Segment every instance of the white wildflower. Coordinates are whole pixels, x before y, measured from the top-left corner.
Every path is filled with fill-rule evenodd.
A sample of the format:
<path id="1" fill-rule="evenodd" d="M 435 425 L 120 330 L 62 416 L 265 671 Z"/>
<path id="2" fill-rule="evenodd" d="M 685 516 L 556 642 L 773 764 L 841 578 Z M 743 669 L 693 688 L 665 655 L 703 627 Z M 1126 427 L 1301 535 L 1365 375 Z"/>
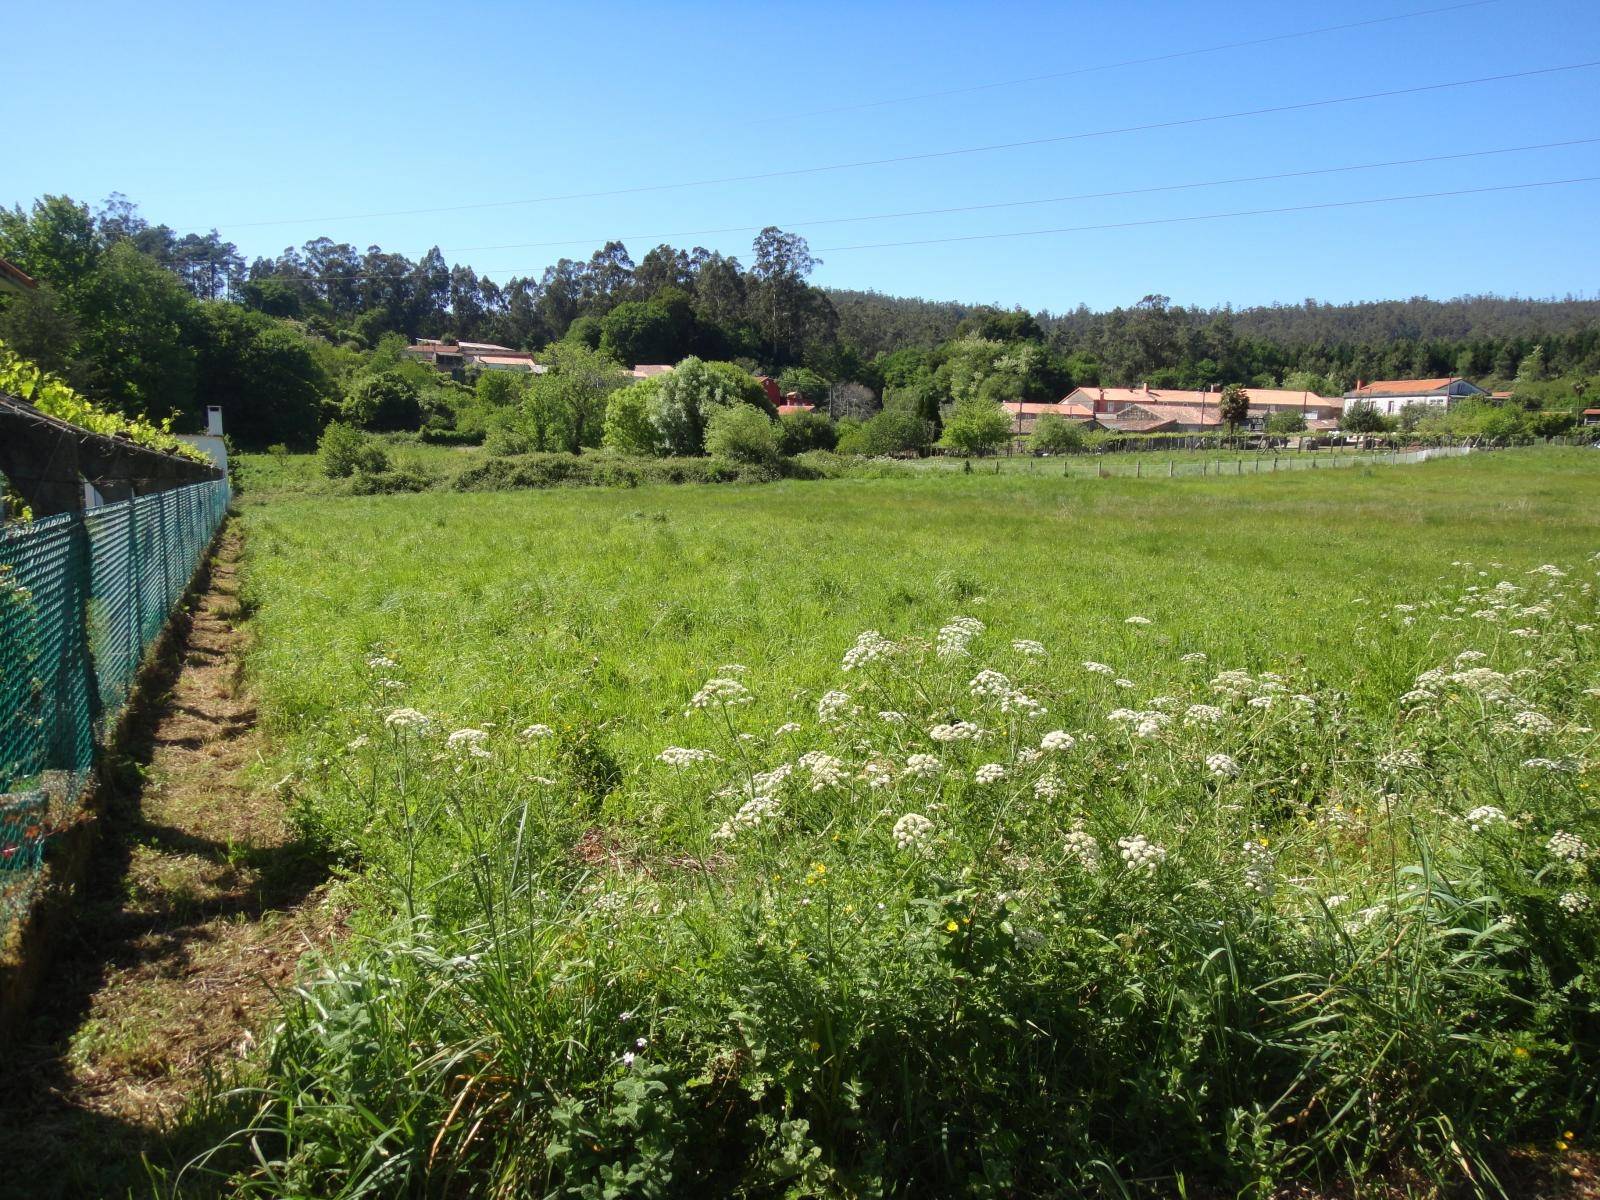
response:
<path id="1" fill-rule="evenodd" d="M 1011 643 L 1014 651 L 1029 657 L 1043 657 L 1048 653 L 1041 642 L 1029 639 L 1015 639 Z"/>
<path id="2" fill-rule="evenodd" d="M 957 721 L 952 723 L 936 725 L 929 730 L 929 735 L 933 740 L 943 743 L 947 743 L 966 740 L 976 740 L 982 736 L 983 731 L 977 725 L 964 721 Z"/>
<path id="3" fill-rule="evenodd" d="M 906 776 L 917 778 L 935 778 L 941 773 L 941 762 L 937 756 L 923 753 L 913 753 L 908 758 L 904 772 Z"/>
<path id="4" fill-rule="evenodd" d="M 1232 779 L 1239 775 L 1240 769 L 1237 763 L 1231 756 L 1221 753 L 1214 753 L 1207 756 L 1205 760 L 1205 766 L 1212 775 L 1220 779 Z"/>
<path id="5" fill-rule="evenodd" d="M 1153 623 L 1146 617 L 1138 615 L 1133 615 L 1126 618 L 1124 624 L 1139 626 L 1147 626 Z"/>
<path id="6" fill-rule="evenodd" d="M 851 697 L 848 693 L 837 690 L 830 690 L 822 695 L 817 706 L 818 719 L 824 724 L 835 724 L 847 719 L 852 712 Z"/>
<path id="7" fill-rule="evenodd" d="M 812 791 L 816 792 L 845 782 L 848 774 L 844 763 L 836 757 L 820 751 L 811 751 L 801 757 L 798 764 L 809 772 L 812 783 Z"/>
<path id="8" fill-rule="evenodd" d="M 1141 870 L 1153 873 L 1167 857 L 1167 851 L 1159 845 L 1151 842 L 1143 835 L 1136 834 L 1118 839 L 1117 843 L 1123 861 L 1129 870 Z"/>
<path id="9" fill-rule="evenodd" d="M 534 723 L 521 730 L 519 736 L 525 740 L 533 740 L 547 738 L 553 736 L 554 730 L 548 724 Z"/>
<path id="10" fill-rule="evenodd" d="M 748 689 L 738 681 L 730 678 L 718 677 L 709 680 L 690 700 L 690 708 L 702 709 L 714 706 L 731 707 L 750 704 L 754 698 Z"/>
<path id="11" fill-rule="evenodd" d="M 1006 775 L 1005 767 L 1001 764 L 989 763 L 979 766 L 975 773 L 976 783 L 988 785 L 999 781 Z"/>
<path id="12" fill-rule="evenodd" d="M 1576 916 L 1588 910 L 1592 904 L 1590 897 L 1581 893 L 1569 891 L 1560 896 L 1557 903 L 1562 910 L 1570 915 Z"/>
<path id="13" fill-rule="evenodd" d="M 866 664 L 891 655 L 899 649 L 898 644 L 886 638 L 877 630 L 867 630 L 858 635 L 855 644 L 844 654 L 841 666 L 842 670 L 848 672 Z"/>
<path id="14" fill-rule="evenodd" d="M 951 658 L 964 656 L 971 641 L 984 631 L 986 627 L 980 620 L 968 617 L 955 617 L 940 628 L 936 637 L 936 652 L 940 657 Z"/>
<path id="15" fill-rule="evenodd" d="M 893 838 L 898 848 L 907 852 L 917 852 L 926 850 L 932 838 L 934 827 L 933 822 L 923 815 L 916 813 L 906 813 L 896 822 L 892 831 Z"/>
<path id="16" fill-rule="evenodd" d="M 1056 799 L 1065 794 L 1066 786 L 1058 776 L 1051 772 L 1040 776 L 1035 782 L 1033 791 L 1036 797 L 1042 800 L 1051 800 Z"/>
<path id="17" fill-rule="evenodd" d="M 1063 730 L 1054 730 L 1044 734 L 1040 744 L 1043 750 L 1049 752 L 1062 752 L 1072 749 L 1076 743 L 1075 737 Z"/>
<path id="18" fill-rule="evenodd" d="M 1094 837 L 1081 828 L 1076 827 L 1066 835 L 1064 846 L 1067 856 L 1078 863 L 1083 870 L 1090 872 L 1098 871 L 1101 860 L 1100 846 Z"/>
<path id="19" fill-rule="evenodd" d="M 1465 819 L 1471 829 L 1475 832 L 1480 832 L 1492 826 L 1505 823 L 1507 818 L 1503 810 L 1496 806 L 1490 805 L 1483 805 L 1474 808 L 1465 815 Z"/>
<path id="20" fill-rule="evenodd" d="M 686 768 L 703 762 L 717 761 L 717 755 L 704 749 L 669 746 L 656 755 L 658 761 L 677 768 Z"/>
<path id="21" fill-rule="evenodd" d="M 1584 861 L 1592 855 L 1592 848 L 1578 836 L 1566 831 L 1558 831 L 1547 841 L 1546 848 L 1552 857 L 1572 863 Z"/>
<path id="22" fill-rule="evenodd" d="M 1225 715 L 1223 710 L 1217 706 L 1202 704 L 1195 704 L 1188 707 L 1185 714 L 1185 725 L 1215 725 L 1220 723 Z"/>
<path id="23" fill-rule="evenodd" d="M 1083 669 L 1091 673 L 1107 676 L 1114 676 L 1116 673 L 1113 668 L 1105 664 L 1093 661 L 1086 660 L 1082 662 Z"/>

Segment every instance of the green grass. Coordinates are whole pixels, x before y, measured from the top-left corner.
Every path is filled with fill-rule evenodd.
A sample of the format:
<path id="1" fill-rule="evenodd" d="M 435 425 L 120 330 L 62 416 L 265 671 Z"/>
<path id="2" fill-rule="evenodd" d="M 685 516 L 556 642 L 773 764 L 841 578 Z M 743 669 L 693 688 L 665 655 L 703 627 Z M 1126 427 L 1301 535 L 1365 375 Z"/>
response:
<path id="1" fill-rule="evenodd" d="M 210 1164 L 256 1195 L 380 1192 L 690 1195 L 1025 1194 L 1218 1189 L 1262 1196 L 1276 1183 L 1408 1170 L 1421 1188 L 1491 1171 L 1505 1145 L 1592 1123 L 1600 1061 L 1592 1000 L 1597 938 L 1590 877 L 1544 847 L 1557 830 L 1600 844 L 1592 796 L 1597 705 L 1594 562 L 1600 467 L 1592 452 L 1551 450 L 1261 478 L 1140 480 L 946 474 L 777 484 L 277 501 L 247 509 L 253 679 L 299 820 L 356 872 L 356 932 L 340 961 L 309 977 L 251 1091 L 211 1102 L 250 1110 L 269 1162 L 252 1167 L 226 1146 Z M 1034 719 L 968 689 L 982 667 L 1051 710 Z M 1427 684 L 1470 648 L 1510 682 Z M 934 633 L 959 614 L 986 625 L 962 658 L 933 653 Z M 866 629 L 900 650 L 848 673 L 840 658 Z M 1123 866 L 1118 843 L 1139 834 L 1168 853 L 1149 873 Z M 686 707 L 708 678 L 748 688 L 751 703 Z M 988 741 L 940 744 L 926 730 L 961 719 L 988 729 Z M 921 851 L 901 850 L 891 830 L 910 812 L 933 823 Z M 669 745 L 711 751 L 717 760 L 678 770 L 656 760 Z M 1513 819 L 1473 836 L 1461 816 L 1484 804 Z M 734 816 L 751 794 L 774 799 L 759 827 Z M 1033 754 L 1049 729 L 1072 733 L 1072 750 Z M 1519 710 L 1549 715 L 1552 728 L 1512 732 Z M 1182 720 L 1195 703 L 1224 710 L 1217 726 Z M 398 705 L 428 716 L 425 730 L 386 721 Z M 1475 593 L 1504 579 L 1524 590 L 1492 603 Z M 936 755 L 929 778 L 904 773 L 910 754 Z M 1230 692 L 1209 682 L 1226 668 L 1249 673 Z M 832 688 L 850 693 L 832 717 L 818 711 Z M 985 762 L 1005 768 L 998 784 L 974 780 Z M 1012 649 L 1013 638 L 1043 643 L 1044 659 Z"/>

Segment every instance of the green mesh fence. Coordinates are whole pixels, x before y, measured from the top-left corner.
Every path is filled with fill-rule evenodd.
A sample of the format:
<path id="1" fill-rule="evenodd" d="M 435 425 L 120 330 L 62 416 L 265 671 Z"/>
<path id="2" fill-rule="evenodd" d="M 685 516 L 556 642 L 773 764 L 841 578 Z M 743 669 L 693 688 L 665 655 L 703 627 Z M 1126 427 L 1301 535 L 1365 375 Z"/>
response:
<path id="1" fill-rule="evenodd" d="M 71 514 L 0 526 L 0 933 L 27 903 L 50 835 L 73 819 L 98 746 L 104 741 L 126 701 L 146 651 L 185 590 L 224 515 L 230 496 L 226 479 L 178 488 Z"/>

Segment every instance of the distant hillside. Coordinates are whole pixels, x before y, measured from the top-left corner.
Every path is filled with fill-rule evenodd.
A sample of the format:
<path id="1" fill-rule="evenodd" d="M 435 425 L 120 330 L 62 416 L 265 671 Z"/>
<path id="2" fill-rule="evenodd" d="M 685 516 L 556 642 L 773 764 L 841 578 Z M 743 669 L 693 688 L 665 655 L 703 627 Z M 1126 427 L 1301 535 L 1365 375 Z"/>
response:
<path id="1" fill-rule="evenodd" d="M 1301 304 L 1228 309 L 1171 308 L 1171 312 L 1182 324 L 1201 325 L 1218 316 L 1227 316 L 1236 335 L 1266 340 L 1281 345 L 1369 346 L 1398 341 L 1463 341 L 1491 338 L 1529 338 L 1574 333 L 1600 325 L 1600 298 L 1532 299 L 1488 295 L 1439 300 L 1422 298 L 1331 304 L 1308 300 Z M 858 346 L 866 356 L 907 346 L 932 347 L 951 337 L 962 320 L 982 310 L 981 306 L 886 295 L 878 292 L 835 289 L 827 292 L 839 315 L 839 337 Z M 1062 314 L 1036 313 L 1041 327 L 1071 343 L 1094 338 L 1128 306 L 1105 314 L 1082 307 Z"/>

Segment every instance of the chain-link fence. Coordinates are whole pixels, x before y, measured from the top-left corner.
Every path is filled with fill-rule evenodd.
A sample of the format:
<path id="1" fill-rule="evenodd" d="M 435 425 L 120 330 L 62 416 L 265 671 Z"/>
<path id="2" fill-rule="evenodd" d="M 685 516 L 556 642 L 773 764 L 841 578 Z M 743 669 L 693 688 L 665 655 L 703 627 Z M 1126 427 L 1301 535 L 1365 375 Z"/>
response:
<path id="1" fill-rule="evenodd" d="M 149 648 L 184 592 L 224 516 L 230 496 L 226 479 L 171 489 L 96 508 L 0 526 L 0 934 L 29 899 L 49 836 L 75 817 L 96 751 L 114 726 Z"/>

